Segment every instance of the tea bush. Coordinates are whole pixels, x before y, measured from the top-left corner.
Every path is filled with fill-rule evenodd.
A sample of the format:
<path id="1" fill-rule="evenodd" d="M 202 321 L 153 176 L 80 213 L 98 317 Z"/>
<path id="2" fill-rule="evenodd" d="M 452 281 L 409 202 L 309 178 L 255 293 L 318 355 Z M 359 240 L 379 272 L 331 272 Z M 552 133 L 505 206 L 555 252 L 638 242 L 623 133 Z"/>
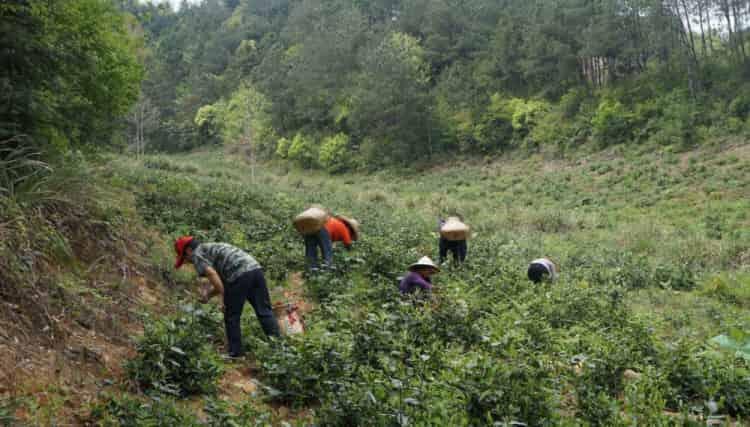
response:
<path id="1" fill-rule="evenodd" d="M 207 419 L 201 424 L 210 427 L 265 427 L 273 424 L 271 414 L 268 410 L 263 411 L 256 407 L 253 402 L 249 401 L 236 405 L 231 405 L 226 401 L 219 399 L 208 399 L 205 405 L 204 410 Z"/>
<path id="2" fill-rule="evenodd" d="M 344 378 L 350 363 L 345 357 L 345 351 L 342 347 L 342 342 L 332 335 L 324 335 L 300 340 L 290 340 L 277 343 L 263 341 L 256 343 L 256 354 L 261 364 L 268 393 L 273 398 L 297 405 L 310 402 L 316 400 L 334 385 L 333 379 Z"/>
<path id="3" fill-rule="evenodd" d="M 466 411 L 471 425 L 491 425 L 498 422 L 510 423 L 519 422 L 530 425 L 554 425 L 557 418 L 551 384 L 551 376 L 548 368 L 543 365 L 541 360 L 527 359 L 508 360 L 500 361 L 492 357 L 481 356 L 469 363 L 470 374 L 457 386 L 466 397 Z"/>
<path id="4" fill-rule="evenodd" d="M 177 426 L 196 427 L 203 425 L 192 413 L 177 406 L 173 400 L 165 398 L 158 398 L 143 400 L 129 395 L 119 396 L 108 396 L 92 408 L 89 419 L 98 426 L 109 427 Z"/>
<path id="5" fill-rule="evenodd" d="M 147 323 L 143 337 L 137 342 L 137 356 L 126 364 L 126 369 L 130 377 L 144 390 L 151 390 L 177 396 L 182 396 L 201 393 L 212 393 L 216 391 L 216 382 L 223 371 L 221 360 L 212 343 L 223 333 L 216 315 L 187 305 L 182 313 L 174 317 L 168 317 Z"/>
<path id="6" fill-rule="evenodd" d="M 249 402 L 231 406 L 228 402 L 218 399 L 208 399 L 203 409 L 204 414 L 200 419 L 186 407 L 181 405 L 175 400 L 163 397 L 143 398 L 125 394 L 119 396 L 107 395 L 99 402 L 93 406 L 87 420 L 95 425 L 103 427 L 149 427 L 153 426 L 176 427 L 256 427 L 272 425 L 271 415 L 269 411 L 261 411 Z"/>
<path id="7" fill-rule="evenodd" d="M 682 198 L 695 193 L 676 177 L 681 162 L 665 155 L 663 162 L 642 158 L 620 164 L 602 161 L 587 163 L 580 177 L 569 171 L 544 170 L 539 163 L 525 163 L 521 172 L 478 168 L 469 175 L 455 169 L 406 179 L 379 172 L 365 179 L 287 174 L 262 176 L 263 186 L 228 182 L 211 170 L 165 176 L 160 169 L 122 173 L 127 184 L 133 186 L 140 212 L 170 237 L 187 231 L 208 241 L 227 241 L 246 249 L 260 261 L 274 285 L 283 286 L 288 273 L 305 270 L 303 242 L 289 224 L 292 217 L 313 201 L 349 213 L 363 222 L 363 238 L 349 251 L 335 250 L 333 269 L 305 273 L 305 291 L 317 308 L 306 316 L 306 334 L 273 341 L 264 340 L 253 315 L 243 317 L 244 345 L 255 358 L 261 387 L 266 399 L 294 407 L 309 407 L 318 425 L 471 425 L 524 423 L 528 425 L 671 425 L 662 410 L 684 412 L 714 401 L 720 413 L 748 417 L 746 364 L 733 356 L 706 347 L 703 334 L 746 322 L 733 311 L 719 312 L 730 295 L 717 285 L 692 291 L 719 259 L 711 245 L 727 242 L 687 238 L 705 230 L 691 225 L 692 211 L 667 224 L 660 219 L 685 207 L 668 200 L 670 190 Z M 469 242 L 469 258 L 464 265 L 443 264 L 432 295 L 401 296 L 397 286 L 408 265 L 425 254 L 437 258 L 436 217 L 449 210 L 471 213 L 474 236 Z M 559 281 L 533 286 L 525 276 L 529 260 L 544 255 L 554 257 L 562 267 Z M 684 295 L 716 299 L 695 313 L 670 306 Z M 162 340 L 153 340 L 161 350 L 153 359 L 173 357 Z M 689 330 L 705 311 L 706 324 L 698 332 Z M 627 369 L 642 373 L 635 383 L 623 379 Z M 512 127 L 512 117 L 499 108 L 497 117 Z M 218 421 L 226 411 L 218 402 L 211 410 Z M 156 382 L 166 381 L 161 371 L 148 365 Z M 424 196 L 425 189 L 435 189 L 436 197 Z M 742 245 L 730 250 L 741 258 Z"/>

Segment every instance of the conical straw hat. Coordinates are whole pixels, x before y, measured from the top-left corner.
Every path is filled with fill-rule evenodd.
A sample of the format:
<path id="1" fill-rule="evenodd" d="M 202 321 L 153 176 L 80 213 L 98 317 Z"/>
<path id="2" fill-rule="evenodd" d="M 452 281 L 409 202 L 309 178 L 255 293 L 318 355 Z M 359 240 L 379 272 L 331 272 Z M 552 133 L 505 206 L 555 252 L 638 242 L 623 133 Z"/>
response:
<path id="1" fill-rule="evenodd" d="M 348 227 L 352 233 L 352 239 L 356 241 L 359 237 L 360 231 L 360 226 L 359 222 L 352 218 L 342 215 L 337 215 L 337 218 L 345 223 Z"/>
<path id="2" fill-rule="evenodd" d="M 417 263 L 412 264 L 407 268 L 411 271 L 412 271 L 416 268 L 421 267 L 429 267 L 434 269 L 439 272 L 441 270 L 440 269 L 429 257 L 425 256 L 421 258 L 416 262 Z"/>

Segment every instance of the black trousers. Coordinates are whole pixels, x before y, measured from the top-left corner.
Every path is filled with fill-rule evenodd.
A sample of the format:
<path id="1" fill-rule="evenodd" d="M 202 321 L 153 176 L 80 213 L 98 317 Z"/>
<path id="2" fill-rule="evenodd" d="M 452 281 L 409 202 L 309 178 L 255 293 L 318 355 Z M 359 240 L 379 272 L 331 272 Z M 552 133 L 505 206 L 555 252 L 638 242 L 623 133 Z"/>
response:
<path id="1" fill-rule="evenodd" d="M 528 269 L 527 273 L 528 279 L 535 283 L 541 283 L 545 276 L 549 276 L 549 272 L 546 266 L 542 264 L 536 263 L 531 263 Z"/>
<path id="2" fill-rule="evenodd" d="M 439 240 L 439 262 L 442 264 L 447 256 L 448 250 L 452 253 L 454 261 L 458 262 L 462 262 L 465 260 L 467 253 L 467 244 L 466 240 L 452 241 L 441 237 Z"/>
<path id="3" fill-rule="evenodd" d="M 224 298 L 225 311 L 224 316 L 226 333 L 229 346 L 229 355 L 238 356 L 243 353 L 241 337 L 240 321 L 245 302 L 249 301 L 252 306 L 264 332 L 268 336 L 279 336 L 278 324 L 274 315 L 265 279 L 261 268 L 243 274 L 231 284 L 225 285 Z"/>

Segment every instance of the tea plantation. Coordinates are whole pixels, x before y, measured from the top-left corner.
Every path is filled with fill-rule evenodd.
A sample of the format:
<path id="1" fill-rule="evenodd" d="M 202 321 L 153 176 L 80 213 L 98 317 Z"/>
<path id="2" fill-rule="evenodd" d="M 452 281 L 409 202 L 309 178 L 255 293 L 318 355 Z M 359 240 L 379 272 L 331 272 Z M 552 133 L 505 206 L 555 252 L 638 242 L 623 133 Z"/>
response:
<path id="1" fill-rule="evenodd" d="M 241 363 L 253 367 L 260 390 L 243 402 L 229 403 L 214 398 L 225 363 L 218 357 L 224 343 L 221 316 L 214 307 L 187 305 L 170 317 L 153 316 L 126 371 L 137 385 L 130 395 L 110 395 L 93 409 L 90 422 L 107 425 L 193 425 L 242 426 L 280 424 L 409 426 L 696 425 L 741 423 L 750 417 L 750 355 L 710 341 L 720 334 L 741 348 L 750 338 L 750 156 L 746 146 L 679 153 L 608 152 L 577 160 L 526 159 L 464 164 L 432 170 L 332 176 L 270 164 L 261 166 L 253 182 L 244 159 L 217 151 L 137 160 L 115 157 L 101 179 L 133 192 L 139 215 L 163 237 L 166 248 L 177 235 L 193 234 L 205 241 L 225 241 L 246 249 L 263 264 L 275 299 L 292 274 L 304 270 L 303 244 L 289 220 L 313 202 L 362 220 L 362 237 L 351 252 L 336 247 L 334 270 L 305 277 L 304 289 L 315 308 L 307 317 L 306 334 L 265 341 L 250 307 L 243 317 L 244 342 L 250 357 Z M 465 266 L 446 266 L 437 277 L 434 296 L 401 297 L 396 280 L 422 254 L 437 258 L 437 218 L 458 212 L 474 229 Z M 527 262 L 545 254 L 562 266 L 559 282 L 535 286 L 526 279 Z M 173 273 L 165 264 L 164 276 L 198 297 L 191 273 Z M 273 410 L 283 405 L 306 415 L 281 421 Z M 205 408 L 197 412 L 184 402 L 197 397 Z M 196 302 L 192 297 L 173 302 L 175 307 Z"/>

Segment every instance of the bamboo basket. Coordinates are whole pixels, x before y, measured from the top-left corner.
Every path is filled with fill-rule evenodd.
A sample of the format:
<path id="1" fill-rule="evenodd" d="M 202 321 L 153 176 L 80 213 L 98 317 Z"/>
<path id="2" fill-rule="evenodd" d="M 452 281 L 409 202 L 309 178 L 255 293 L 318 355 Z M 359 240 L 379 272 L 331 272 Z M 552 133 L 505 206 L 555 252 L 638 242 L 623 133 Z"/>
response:
<path id="1" fill-rule="evenodd" d="M 306 210 L 294 218 L 293 223 L 294 227 L 300 234 L 305 235 L 315 234 L 322 229 L 328 219 L 328 214 L 324 209 L 313 207 Z"/>
<path id="2" fill-rule="evenodd" d="M 456 217 L 449 217 L 440 229 L 440 236 L 450 241 L 459 241 L 468 239 L 470 235 L 470 227 L 462 222 Z"/>

